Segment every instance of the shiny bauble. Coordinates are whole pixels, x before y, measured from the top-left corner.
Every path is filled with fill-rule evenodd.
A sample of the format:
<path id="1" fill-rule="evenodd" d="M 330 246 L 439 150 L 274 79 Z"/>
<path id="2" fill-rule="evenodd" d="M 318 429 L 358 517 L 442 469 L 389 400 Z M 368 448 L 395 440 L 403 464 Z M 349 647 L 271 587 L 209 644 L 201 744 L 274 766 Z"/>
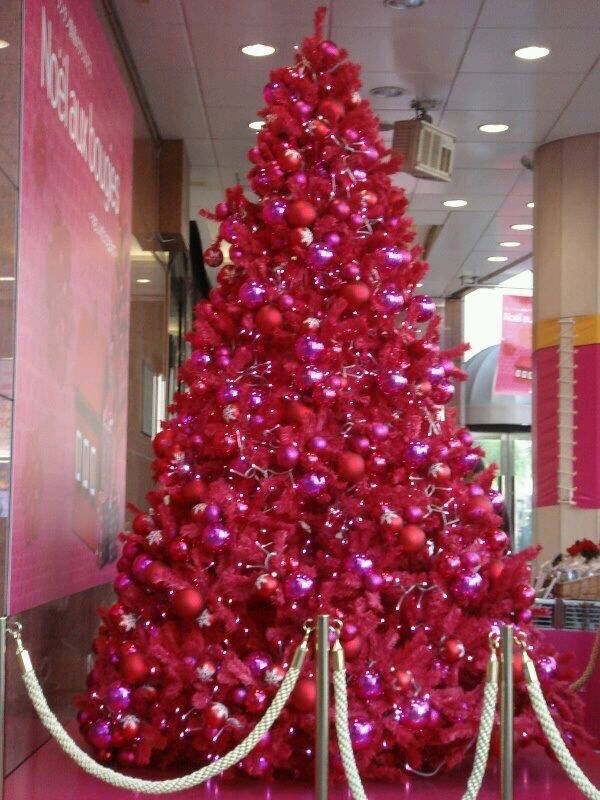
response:
<path id="1" fill-rule="evenodd" d="M 314 579 L 305 573 L 299 572 L 293 572 L 285 578 L 284 587 L 284 593 L 287 598 L 293 601 L 303 599 L 313 594 L 314 590 Z"/>
<path id="2" fill-rule="evenodd" d="M 422 322 L 429 321 L 434 316 L 436 309 L 435 302 L 429 297 L 425 295 L 414 295 L 412 302 L 412 307 L 417 311 L 417 321 Z"/>
<path id="3" fill-rule="evenodd" d="M 260 332 L 266 335 L 271 333 L 281 327 L 283 320 L 283 315 L 277 308 L 271 305 L 264 305 L 258 311 L 255 318 L 256 326 Z"/>
<path id="4" fill-rule="evenodd" d="M 390 396 L 394 396 L 399 394 L 405 390 L 408 384 L 408 380 L 402 371 L 395 369 L 389 369 L 378 374 L 378 385 L 383 394 Z"/>
<path id="5" fill-rule="evenodd" d="M 134 653 L 121 657 L 119 665 L 119 670 L 123 678 L 127 683 L 136 684 L 142 683 L 148 674 L 148 665 L 141 654 Z"/>
<path id="6" fill-rule="evenodd" d="M 229 712 L 227 708 L 224 704 L 216 702 L 217 703 L 212 703 L 204 710 L 204 720 L 205 724 L 208 728 L 219 729 L 225 724 L 229 716 Z"/>
<path id="7" fill-rule="evenodd" d="M 363 698 L 368 699 L 379 697 L 383 694 L 383 682 L 380 674 L 372 670 L 367 670 L 358 676 L 357 683 L 358 692 Z"/>
<path id="8" fill-rule="evenodd" d="M 356 282 L 358 283 L 347 284 L 343 286 L 340 292 L 341 295 L 352 309 L 360 308 L 368 302 L 371 295 L 369 287 L 364 282 Z"/>
<path id="9" fill-rule="evenodd" d="M 260 652 L 254 652 L 244 658 L 244 662 L 255 677 L 259 677 L 271 664 L 271 658 L 266 653 Z"/>
<path id="10" fill-rule="evenodd" d="M 477 496 L 470 499 L 466 510 L 468 519 L 473 522 L 481 521 L 489 514 L 493 511 L 492 503 L 487 496 Z"/>
<path id="11" fill-rule="evenodd" d="M 451 470 L 449 465 L 439 462 L 437 462 L 430 467 L 429 472 L 430 476 L 436 484 L 446 484 L 451 478 Z"/>
<path id="12" fill-rule="evenodd" d="M 265 223 L 272 226 L 283 223 L 286 215 L 287 205 L 286 201 L 280 198 L 265 200 L 262 206 L 261 215 Z"/>
<path id="13" fill-rule="evenodd" d="M 429 442 L 416 440 L 407 445 L 404 451 L 404 461 L 407 466 L 411 468 L 417 468 L 423 466 L 427 461 L 429 457 L 430 447 Z"/>
<path id="14" fill-rule="evenodd" d="M 383 530 L 391 534 L 396 534 L 400 532 L 404 525 L 404 522 L 401 516 L 397 513 L 390 510 L 385 510 L 380 517 L 380 524 Z"/>
<path id="15" fill-rule="evenodd" d="M 294 227 L 310 227 L 315 221 L 317 214 L 315 207 L 308 200 L 297 200 L 289 203 L 286 213 L 286 218 L 289 224 Z"/>
<path id="16" fill-rule="evenodd" d="M 151 532 L 155 528 L 155 524 L 151 516 L 147 514 L 139 514 L 133 519 L 132 526 L 133 531 L 138 534 L 144 536 Z"/>
<path id="17" fill-rule="evenodd" d="M 459 640 L 455 638 L 447 638 L 442 645 L 442 654 L 447 661 L 451 663 L 457 662 L 465 656 L 465 648 L 463 643 Z"/>
<path id="18" fill-rule="evenodd" d="M 477 572 L 471 572 L 465 571 L 455 578 L 451 585 L 452 594 L 461 605 L 468 606 L 477 602 L 482 596 L 484 584 L 482 576 Z"/>
<path id="19" fill-rule="evenodd" d="M 170 601 L 170 605 L 171 609 L 175 615 L 183 619 L 191 619 L 197 617 L 201 612 L 203 605 L 203 601 L 199 592 L 192 588 L 187 588 L 175 592 Z"/>
<path id="20" fill-rule="evenodd" d="M 109 721 L 105 719 L 98 719 L 92 723 L 86 734 L 88 741 L 96 748 L 100 750 L 106 749 L 112 747 L 112 729 Z"/>
<path id="21" fill-rule="evenodd" d="M 349 730 L 352 746 L 354 750 L 359 751 L 366 749 L 372 745 L 375 739 L 376 731 L 376 726 L 374 721 L 363 717 L 351 719 L 349 723 Z"/>
<path id="22" fill-rule="evenodd" d="M 431 397 L 434 403 L 438 405 L 444 405 L 450 402 L 453 398 L 455 394 L 455 386 L 451 383 L 447 381 L 441 381 L 432 388 Z"/>
<path id="23" fill-rule="evenodd" d="M 228 546 L 231 538 L 231 534 L 229 530 L 218 524 L 213 524 L 206 527 L 201 534 L 202 542 L 206 548 L 214 552 L 221 550 Z"/>
<path id="24" fill-rule="evenodd" d="M 398 543 L 402 550 L 407 553 L 415 553 L 420 551 L 425 546 L 426 540 L 426 535 L 422 528 L 414 524 L 404 525 L 398 535 Z"/>
<path id="25" fill-rule="evenodd" d="M 292 228 L 289 235 L 290 243 L 292 247 L 307 247 L 312 244 L 314 237 L 311 229 L 307 227 L 300 227 L 296 228 Z"/>
<path id="26" fill-rule="evenodd" d="M 245 706 L 248 711 L 256 714 L 264 712 L 268 703 L 269 697 L 266 691 L 259 687 L 252 687 L 247 690 L 245 701 Z"/>
<path id="27" fill-rule="evenodd" d="M 372 573 L 374 569 L 374 565 L 373 560 L 369 554 L 357 552 L 347 556 L 344 563 L 345 569 L 355 574 L 364 576 Z"/>
<path id="28" fill-rule="evenodd" d="M 516 608 L 522 609 L 529 607 L 535 601 L 535 591 L 533 587 L 527 584 L 523 583 L 517 585 L 513 590 L 513 601 Z"/>
<path id="29" fill-rule="evenodd" d="M 322 242 L 313 242 L 309 247 L 307 251 L 306 258 L 308 264 L 311 269 L 318 271 L 324 270 L 332 261 L 334 257 L 334 254 L 331 248 L 326 244 Z"/>
<path id="30" fill-rule="evenodd" d="M 325 353 L 325 343 L 311 335 L 306 335 L 301 337 L 296 341 L 295 348 L 296 354 L 300 360 L 309 363 L 313 363 L 319 360 L 319 358 Z"/>
<path id="31" fill-rule="evenodd" d="M 239 295 L 240 300 L 245 307 L 251 309 L 257 308 L 265 303 L 267 295 L 267 288 L 262 284 L 253 280 L 248 280 L 240 286 Z"/>
<path id="32" fill-rule="evenodd" d="M 399 689 L 403 691 L 407 691 L 412 688 L 414 682 L 414 678 L 413 673 L 409 670 L 398 670 L 395 674 L 395 679 Z"/>
<path id="33" fill-rule="evenodd" d="M 202 480 L 198 479 L 194 479 L 182 487 L 180 495 L 180 499 L 187 504 L 194 505 L 202 501 L 206 493 L 206 488 Z"/>
<path id="34" fill-rule="evenodd" d="M 203 256 L 205 264 L 209 267 L 214 268 L 218 268 L 223 262 L 224 258 L 223 253 L 220 248 L 214 247 L 208 247 L 204 252 Z"/>
<path id="35" fill-rule="evenodd" d="M 345 111 L 343 103 L 340 102 L 333 99 L 327 98 L 320 103 L 317 110 L 322 117 L 330 123 L 337 123 L 343 116 Z"/>
<path id="36" fill-rule="evenodd" d="M 302 678 L 297 683 L 291 698 L 292 704 L 296 710 L 302 713 L 309 713 L 314 711 L 316 702 L 316 685 L 315 681 L 309 678 Z"/>
<path id="37" fill-rule="evenodd" d="M 347 661 L 351 661 L 355 659 L 359 654 L 362 646 L 362 640 L 360 636 L 355 636 L 354 638 L 344 641 L 342 645 L 343 647 L 345 658 Z"/>
<path id="38" fill-rule="evenodd" d="M 108 688 L 105 695 L 104 702 L 108 709 L 115 714 L 120 713 L 128 709 L 131 703 L 131 690 L 126 686 L 118 682 L 113 682 Z"/>
<path id="39" fill-rule="evenodd" d="M 283 169 L 289 171 L 294 171 L 300 168 L 302 161 L 302 155 L 298 150 L 291 148 L 287 148 L 278 158 L 279 166 Z"/>
<path id="40" fill-rule="evenodd" d="M 365 475 L 365 462 L 361 455 L 355 453 L 347 452 L 342 454 L 338 460 L 338 472 L 341 478 L 348 482 L 354 483 L 360 480 Z"/>
<path id="41" fill-rule="evenodd" d="M 186 541 L 181 538 L 177 538 L 168 543 L 166 550 L 168 557 L 173 561 L 185 561 L 189 554 L 189 547 Z"/>

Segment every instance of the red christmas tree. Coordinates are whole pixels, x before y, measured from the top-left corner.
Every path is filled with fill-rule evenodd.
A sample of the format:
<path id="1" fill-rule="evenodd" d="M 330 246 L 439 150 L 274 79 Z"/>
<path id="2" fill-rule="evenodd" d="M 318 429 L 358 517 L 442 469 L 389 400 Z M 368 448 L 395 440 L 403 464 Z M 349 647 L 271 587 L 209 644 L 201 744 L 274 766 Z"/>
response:
<path id="1" fill-rule="evenodd" d="M 500 529 L 502 499 L 491 487 L 492 471 L 473 474 L 482 454 L 446 407 L 462 374 L 438 343 L 439 320 L 431 299 L 413 292 L 427 269 L 415 241 L 403 191 L 391 185 L 390 176 L 399 167 L 378 136 L 378 121 L 359 93 L 359 70 L 334 43 L 321 39 L 322 10 L 315 35 L 303 42 L 293 66 L 273 71 L 265 90 L 264 126 L 250 152 L 250 183 L 259 200 L 252 201 L 236 186 L 210 216 L 220 221 L 219 240 L 205 254 L 211 267 L 221 264 L 220 240 L 230 242 L 230 264 L 222 268 L 209 300 L 199 304 L 190 340 L 193 351 L 181 374 L 188 388 L 174 399 L 172 415 L 154 441 L 156 489 L 149 495 L 150 512 L 138 514 L 124 540 L 115 586 L 118 602 L 103 612 L 88 693 L 79 700 L 81 729 L 102 760 L 125 764 L 202 764 L 231 749 L 258 721 L 276 690 L 308 618 L 324 612 L 343 621 L 341 634 L 349 671 L 351 734 L 364 776 L 392 778 L 408 767 L 428 772 L 455 766 L 471 748 L 478 729 L 490 629 L 509 621 L 527 632 L 550 705 L 560 714 L 563 733 L 573 741 L 580 704 L 567 689 L 570 675 L 562 660 L 544 648 L 529 625 L 534 594 L 529 582 L 532 552 L 507 556 L 508 536 Z M 312 772 L 315 685 L 310 661 L 291 702 L 267 739 L 241 766 L 252 775 Z M 517 741 L 542 740 L 517 673 Z"/>

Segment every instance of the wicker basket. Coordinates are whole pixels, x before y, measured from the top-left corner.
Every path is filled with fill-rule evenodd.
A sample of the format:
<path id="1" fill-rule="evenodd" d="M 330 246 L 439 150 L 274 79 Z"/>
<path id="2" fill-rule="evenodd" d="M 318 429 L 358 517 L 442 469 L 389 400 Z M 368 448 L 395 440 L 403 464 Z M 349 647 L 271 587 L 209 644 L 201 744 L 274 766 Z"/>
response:
<path id="1" fill-rule="evenodd" d="M 568 581 L 560 582 L 555 586 L 554 592 L 555 596 L 565 599 L 582 600 L 600 600 L 600 574 L 588 576 Z"/>

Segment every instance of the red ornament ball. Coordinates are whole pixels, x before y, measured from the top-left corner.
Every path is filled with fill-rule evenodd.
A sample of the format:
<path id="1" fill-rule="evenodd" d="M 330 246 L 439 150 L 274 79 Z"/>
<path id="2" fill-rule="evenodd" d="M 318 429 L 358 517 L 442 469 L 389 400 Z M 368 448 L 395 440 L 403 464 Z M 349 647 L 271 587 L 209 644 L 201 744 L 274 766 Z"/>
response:
<path id="1" fill-rule="evenodd" d="M 297 200 L 289 204 L 286 213 L 286 217 L 289 224 L 295 227 L 308 227 L 312 225 L 316 219 L 317 213 L 315 208 L 309 201 L 303 200 Z"/>
<path id="2" fill-rule="evenodd" d="M 426 535 L 422 528 L 413 524 L 409 524 L 404 526 L 399 534 L 399 542 L 402 549 L 408 553 L 415 553 L 421 550 L 424 546 L 426 542 Z"/>
<path id="3" fill-rule="evenodd" d="M 307 713 L 314 711 L 316 700 L 316 685 L 313 679 L 305 678 L 298 681 L 292 696 L 292 702 L 295 708 L 300 712 Z"/>
<path id="4" fill-rule="evenodd" d="M 372 293 L 366 283 L 358 282 L 357 283 L 347 284 L 342 287 L 340 294 L 353 309 L 359 308 L 367 303 Z"/>
<path id="5" fill-rule="evenodd" d="M 384 530 L 390 533 L 396 534 L 400 532 L 404 524 L 402 517 L 397 513 L 390 510 L 385 510 L 380 517 L 380 524 Z"/>
<path id="6" fill-rule="evenodd" d="M 345 111 L 343 103 L 333 99 L 325 99 L 319 104 L 318 109 L 319 114 L 326 120 L 331 123 L 338 122 L 343 116 Z"/>
<path id="7" fill-rule="evenodd" d="M 130 654 L 121 658 L 119 666 L 122 677 L 127 683 L 136 684 L 142 683 L 148 672 L 148 667 L 143 657 L 139 654 Z"/>
<path id="8" fill-rule="evenodd" d="M 202 501 L 206 492 L 206 488 L 203 482 L 199 479 L 194 479 L 183 486 L 180 495 L 182 501 L 191 505 L 194 505 Z"/>
<path id="9" fill-rule="evenodd" d="M 364 476 L 365 472 L 365 461 L 358 453 L 346 452 L 341 455 L 338 461 L 338 471 L 341 478 L 346 481 L 351 482 L 356 482 Z"/>
<path id="10" fill-rule="evenodd" d="M 442 646 L 442 652 L 445 659 L 451 663 L 455 663 L 465 656 L 465 648 L 462 642 L 455 638 L 447 638 Z"/>
<path id="11" fill-rule="evenodd" d="M 278 161 L 281 168 L 287 170 L 297 170 L 302 163 L 302 154 L 297 150 L 292 148 L 288 148 L 279 156 Z"/>
<path id="12" fill-rule="evenodd" d="M 158 457 L 165 457 L 169 454 L 170 450 L 174 443 L 174 436 L 171 430 L 162 430 L 156 434 L 152 443 L 154 451 Z"/>
<path id="13" fill-rule="evenodd" d="M 264 334 L 268 334 L 281 327 L 283 320 L 283 315 L 278 309 L 271 305 L 264 305 L 257 313 L 255 319 L 256 325 L 259 331 Z"/>
<path id="14" fill-rule="evenodd" d="M 190 619 L 198 616 L 203 606 L 203 601 L 199 592 L 192 588 L 187 588 L 176 592 L 171 599 L 171 607 L 174 613 L 179 617 L 186 619 Z"/>
<path id="15" fill-rule="evenodd" d="M 345 657 L 347 661 L 351 661 L 355 659 L 359 654 L 362 646 L 362 640 L 359 636 L 355 636 L 355 637 L 349 640 L 343 642 L 343 648 Z"/>
<path id="16" fill-rule="evenodd" d="M 516 586 L 513 592 L 513 597 L 515 606 L 520 609 L 529 607 L 535 601 L 535 591 L 532 586 L 523 583 Z"/>
<path id="17" fill-rule="evenodd" d="M 204 712 L 204 719 L 206 727 L 217 729 L 221 728 L 225 723 L 229 716 L 229 710 L 224 704 L 216 702 L 209 705 Z"/>
<path id="18" fill-rule="evenodd" d="M 223 254 L 220 248 L 210 247 L 205 250 L 203 255 L 205 264 L 210 267 L 215 268 L 219 267 L 223 262 L 224 259 Z"/>
<path id="19" fill-rule="evenodd" d="M 269 574 L 264 573 L 258 576 L 255 582 L 255 586 L 260 597 L 267 599 L 273 596 L 279 587 L 279 582 L 277 578 Z"/>
<path id="20" fill-rule="evenodd" d="M 481 520 L 486 515 L 492 512 L 493 510 L 492 504 L 489 498 L 484 496 L 476 496 L 471 499 L 468 506 L 467 511 L 468 518 L 472 521 Z"/>
<path id="21" fill-rule="evenodd" d="M 151 517 L 147 514 L 137 514 L 132 523 L 132 528 L 135 533 L 144 536 L 154 529 L 155 525 Z"/>

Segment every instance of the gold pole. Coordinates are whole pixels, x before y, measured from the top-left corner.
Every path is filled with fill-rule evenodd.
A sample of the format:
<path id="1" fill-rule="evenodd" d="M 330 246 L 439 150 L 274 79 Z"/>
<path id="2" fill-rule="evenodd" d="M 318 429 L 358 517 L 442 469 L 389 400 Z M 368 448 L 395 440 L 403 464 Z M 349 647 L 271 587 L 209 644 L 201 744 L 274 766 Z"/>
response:
<path id="1" fill-rule="evenodd" d="M 329 615 L 319 615 L 317 619 L 316 640 L 316 664 L 317 686 L 316 713 L 316 742 L 315 765 L 315 794 L 316 800 L 328 800 L 329 766 Z"/>
<path id="2" fill-rule="evenodd" d="M 513 800 L 513 760 L 514 696 L 513 673 L 513 625 L 503 625 L 501 632 L 501 688 L 500 711 L 501 755 L 501 800 Z"/>

